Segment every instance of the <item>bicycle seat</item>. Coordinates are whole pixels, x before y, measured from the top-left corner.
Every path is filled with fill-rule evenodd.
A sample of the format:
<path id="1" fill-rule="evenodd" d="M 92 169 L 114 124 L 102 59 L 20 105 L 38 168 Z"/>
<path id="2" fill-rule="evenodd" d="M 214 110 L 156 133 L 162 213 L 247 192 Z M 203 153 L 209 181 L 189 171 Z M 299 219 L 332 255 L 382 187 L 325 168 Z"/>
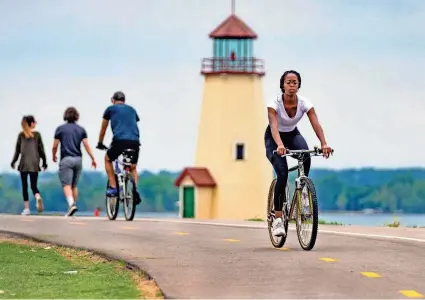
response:
<path id="1" fill-rule="evenodd" d="M 135 152 L 135 150 L 133 149 L 126 149 L 121 153 L 124 155 L 133 155 Z"/>
<path id="2" fill-rule="evenodd" d="M 122 151 L 123 159 L 124 164 L 130 164 L 131 160 L 132 159 L 134 154 L 135 154 L 135 150 L 133 149 L 124 149 L 126 150 Z"/>

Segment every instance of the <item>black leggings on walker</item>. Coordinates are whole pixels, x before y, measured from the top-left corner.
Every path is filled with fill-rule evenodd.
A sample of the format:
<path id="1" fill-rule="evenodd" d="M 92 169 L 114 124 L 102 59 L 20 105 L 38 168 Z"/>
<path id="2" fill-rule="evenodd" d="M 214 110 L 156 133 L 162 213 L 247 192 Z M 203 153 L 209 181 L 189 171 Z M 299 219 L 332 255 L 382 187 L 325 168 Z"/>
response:
<path id="1" fill-rule="evenodd" d="M 30 180 L 31 188 L 34 195 L 38 193 L 39 193 L 39 191 L 37 187 L 38 176 L 38 172 L 20 172 L 22 185 L 22 193 L 24 202 L 29 200 L 28 191 L 28 174 L 30 178 Z"/>
<path id="2" fill-rule="evenodd" d="M 288 166 L 286 157 L 283 158 L 272 152 L 277 149 L 277 145 L 273 139 L 270 126 L 268 126 L 265 133 L 265 138 L 266 156 L 273 166 L 277 176 L 277 180 L 274 193 L 274 211 L 282 211 L 283 203 L 287 201 L 285 191 L 285 189 L 288 177 Z M 292 132 L 280 132 L 280 136 L 285 147 L 286 148 L 292 150 L 307 150 L 308 146 L 305 140 L 298 130 L 296 127 Z M 304 171 L 307 177 L 308 176 L 311 164 L 311 158 L 307 156 L 308 158 L 304 160 Z"/>

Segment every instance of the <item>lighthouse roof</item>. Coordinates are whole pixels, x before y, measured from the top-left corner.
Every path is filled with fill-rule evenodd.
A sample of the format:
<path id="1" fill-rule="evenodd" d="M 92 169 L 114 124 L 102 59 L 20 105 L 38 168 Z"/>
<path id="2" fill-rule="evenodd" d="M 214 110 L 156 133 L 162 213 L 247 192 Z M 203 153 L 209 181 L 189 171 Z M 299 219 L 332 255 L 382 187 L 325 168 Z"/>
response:
<path id="1" fill-rule="evenodd" d="M 252 38 L 254 39 L 258 37 L 255 32 L 245 23 L 238 17 L 234 14 L 232 14 L 213 30 L 209 35 L 209 37 L 214 38 Z"/>

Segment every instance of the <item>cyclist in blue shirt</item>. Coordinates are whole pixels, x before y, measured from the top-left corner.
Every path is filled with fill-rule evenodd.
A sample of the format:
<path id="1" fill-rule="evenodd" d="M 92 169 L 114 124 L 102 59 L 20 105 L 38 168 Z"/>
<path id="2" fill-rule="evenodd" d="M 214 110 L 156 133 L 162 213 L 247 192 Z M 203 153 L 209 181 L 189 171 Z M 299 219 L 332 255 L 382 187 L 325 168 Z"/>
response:
<path id="1" fill-rule="evenodd" d="M 111 122 L 111 127 L 113 136 L 111 145 L 105 156 L 105 167 L 109 180 L 109 187 L 107 188 L 106 195 L 112 197 L 116 197 L 118 193 L 112 161 L 116 160 L 122 153 L 126 149 L 131 149 L 135 150 L 131 163 L 132 163 L 131 172 L 135 181 L 137 197 L 136 204 L 139 204 L 141 200 L 138 188 L 137 189 L 138 177 L 136 168 L 139 155 L 140 142 L 139 131 L 137 123 L 140 119 L 135 109 L 125 103 L 125 96 L 123 92 L 117 91 L 111 99 L 112 104 L 104 112 L 97 148 L 100 149 L 106 149 L 103 143 L 104 138 L 109 122 Z"/>

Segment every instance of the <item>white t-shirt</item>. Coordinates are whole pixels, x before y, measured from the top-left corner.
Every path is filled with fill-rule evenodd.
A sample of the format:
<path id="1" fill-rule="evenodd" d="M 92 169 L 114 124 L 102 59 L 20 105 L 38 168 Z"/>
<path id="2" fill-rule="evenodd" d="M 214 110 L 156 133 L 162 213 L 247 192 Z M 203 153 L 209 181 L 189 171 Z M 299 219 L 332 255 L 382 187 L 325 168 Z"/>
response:
<path id="1" fill-rule="evenodd" d="M 284 107 L 282 99 L 282 93 L 281 93 L 266 105 L 271 108 L 277 111 L 278 126 L 279 132 L 289 132 L 295 129 L 298 123 L 305 113 L 307 113 L 313 106 L 310 100 L 300 95 L 297 95 L 298 99 L 297 111 L 294 117 L 292 118 L 289 117 Z"/>

